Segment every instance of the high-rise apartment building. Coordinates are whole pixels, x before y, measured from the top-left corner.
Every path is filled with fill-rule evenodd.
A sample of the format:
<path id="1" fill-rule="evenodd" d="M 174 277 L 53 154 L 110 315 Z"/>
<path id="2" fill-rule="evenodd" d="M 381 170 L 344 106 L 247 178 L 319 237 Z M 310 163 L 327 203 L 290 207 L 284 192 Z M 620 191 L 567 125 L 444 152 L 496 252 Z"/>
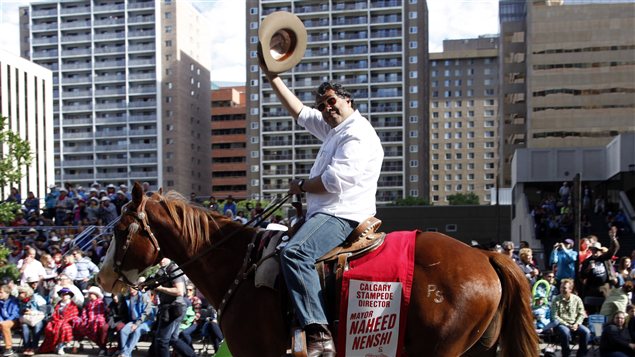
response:
<path id="1" fill-rule="evenodd" d="M 635 3 L 626 0 L 622 3 L 593 1 L 542 1 L 523 2 L 508 0 L 500 0 L 501 42 L 500 54 L 501 68 L 501 132 L 503 185 L 511 186 L 510 163 L 516 148 L 585 147 L 607 145 L 619 133 L 635 131 L 635 70 L 635 37 L 632 32 L 635 27 Z"/>
<path id="2" fill-rule="evenodd" d="M 447 40 L 443 42 L 443 53 L 430 53 L 430 201 L 436 205 L 448 205 L 448 195 L 474 193 L 482 204 L 491 201 L 490 188 L 495 187 L 498 163 L 498 37 L 484 36 L 473 39 Z"/>
<path id="3" fill-rule="evenodd" d="M 30 166 L 22 168 L 23 177 L 18 183 L 5 187 L 0 187 L 0 198 L 4 199 L 9 195 L 11 186 L 15 186 L 19 191 L 24 199 L 31 190 L 36 197 L 44 198 L 48 191 L 46 187 L 54 183 L 53 150 L 53 78 L 50 70 L 0 49 L 0 116 L 6 118 L 4 129 L 18 134 L 21 139 L 28 142 L 33 159 Z M 2 151 L 7 147 L 0 147 L 0 152 L 4 158 L 11 160 L 11 153 Z"/>
<path id="4" fill-rule="evenodd" d="M 247 188 L 246 137 L 246 115 L 245 86 L 219 88 L 212 90 L 211 97 L 212 144 L 211 157 L 212 180 L 211 185 L 211 194 L 218 198 L 224 198 L 230 194 L 235 198 L 248 198 Z"/>
<path id="5" fill-rule="evenodd" d="M 429 198 L 428 174 L 429 163 L 428 150 L 428 54 L 427 5 L 425 1 L 387 0 L 274 1 L 268 0 L 248 0 L 246 8 L 247 24 L 247 98 L 248 102 L 247 153 L 249 181 L 248 190 L 252 197 L 265 197 L 287 191 L 289 179 L 307 176 L 320 146 L 319 141 L 295 123 L 281 104 L 259 69 L 257 60 L 258 28 L 263 18 L 274 11 L 286 11 L 296 14 L 302 21 L 308 32 L 308 45 L 303 60 L 293 69 L 280 75 L 292 91 L 307 105 L 314 105 L 316 87 L 328 80 L 339 82 L 352 92 L 359 112 L 369 119 L 382 141 L 385 153 L 384 163 L 378 185 L 377 200 L 381 205 L 407 196 Z"/>
<path id="6" fill-rule="evenodd" d="M 209 154 L 210 81 L 206 58 L 209 54 L 205 38 L 205 22 L 201 14 L 186 1 L 137 0 L 59 0 L 33 3 L 21 9 L 21 55 L 53 71 L 55 162 L 55 177 L 58 182 L 88 185 L 94 182 L 128 184 L 137 181 L 148 181 L 153 189 L 159 186 L 183 192 L 208 192 L 210 179 Z"/>

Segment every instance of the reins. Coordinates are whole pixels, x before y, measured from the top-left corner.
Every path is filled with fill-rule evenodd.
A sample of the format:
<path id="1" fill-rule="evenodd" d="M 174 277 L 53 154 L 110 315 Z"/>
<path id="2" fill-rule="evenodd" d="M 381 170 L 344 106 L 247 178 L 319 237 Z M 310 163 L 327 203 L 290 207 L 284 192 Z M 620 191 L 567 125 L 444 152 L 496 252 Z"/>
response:
<path id="1" fill-rule="evenodd" d="M 215 243 L 206 248 L 189 259 L 175 269 L 158 278 L 154 277 L 136 285 L 129 284 L 134 288 L 140 290 L 144 288 L 150 288 L 164 284 L 185 275 L 183 269 L 225 243 L 243 229 L 238 229 L 225 236 Z M 242 228 L 252 226 L 257 227 L 269 217 L 287 201 L 291 196 L 291 194 L 286 194 L 281 198 L 277 197 L 260 213 L 244 224 Z M 242 266 L 233 283 L 226 293 L 222 301 L 220 306 L 224 307 L 230 298 L 232 293 L 239 284 L 246 276 L 241 277 L 245 272 L 249 263 L 251 252 L 255 245 L 255 240 L 258 234 L 254 234 L 250 242 L 247 247 L 247 251 Z M 179 270 L 182 271 L 176 275 L 169 276 Z M 220 320 L 221 309 L 219 307 L 218 314 Z M 148 224 L 146 231 L 149 231 L 150 228 Z M 220 227 L 216 224 L 220 233 Z"/>

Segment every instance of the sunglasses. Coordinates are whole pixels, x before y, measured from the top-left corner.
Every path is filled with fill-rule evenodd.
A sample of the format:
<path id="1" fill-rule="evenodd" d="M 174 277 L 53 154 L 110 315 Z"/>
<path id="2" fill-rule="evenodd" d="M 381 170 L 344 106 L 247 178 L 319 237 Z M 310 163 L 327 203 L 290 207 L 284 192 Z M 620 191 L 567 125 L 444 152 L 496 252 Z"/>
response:
<path id="1" fill-rule="evenodd" d="M 327 104 L 332 107 L 337 103 L 337 98 L 335 97 L 330 97 L 318 105 L 317 108 L 319 111 L 323 111 L 326 107 L 326 103 Z"/>

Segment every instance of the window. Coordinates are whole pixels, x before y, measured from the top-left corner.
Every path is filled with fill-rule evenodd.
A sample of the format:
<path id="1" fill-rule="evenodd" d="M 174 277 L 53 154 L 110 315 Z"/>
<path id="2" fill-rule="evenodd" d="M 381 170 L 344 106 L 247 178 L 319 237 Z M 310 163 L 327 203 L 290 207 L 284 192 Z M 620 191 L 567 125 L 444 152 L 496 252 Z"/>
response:
<path id="1" fill-rule="evenodd" d="M 445 160 L 451 160 L 452 156 L 451 153 L 445 153 Z"/>
<path id="2" fill-rule="evenodd" d="M 418 42 L 416 41 L 410 41 L 409 44 L 409 48 L 412 49 L 416 49 L 418 46 Z"/>
<path id="3" fill-rule="evenodd" d="M 258 86 L 259 81 L 256 79 L 254 79 L 250 81 L 250 84 L 253 86 Z"/>
<path id="4" fill-rule="evenodd" d="M 468 163 L 467 165 L 467 169 L 470 170 L 474 170 L 475 166 L 475 164 L 473 163 Z"/>
<path id="5" fill-rule="evenodd" d="M 253 130 L 257 130 L 259 127 L 259 122 L 251 122 L 250 124 L 250 128 Z"/>
<path id="6" fill-rule="evenodd" d="M 431 83 L 431 87 L 434 88 L 438 87 L 438 82 L 437 80 L 433 80 Z"/>
<path id="7" fill-rule="evenodd" d="M 494 116 L 494 110 L 485 110 L 484 113 L 484 117 L 490 117 Z"/>
<path id="8" fill-rule="evenodd" d="M 251 151 L 250 155 L 252 159 L 253 158 L 258 158 L 259 156 L 259 151 Z"/>
<path id="9" fill-rule="evenodd" d="M 469 173 L 468 175 L 467 173 L 467 180 L 469 181 L 473 181 L 474 179 L 474 175 L 473 173 Z"/>
<path id="10" fill-rule="evenodd" d="M 438 122 L 436 122 L 432 124 L 432 129 L 438 129 L 439 125 Z"/>
<path id="11" fill-rule="evenodd" d="M 433 112 L 432 115 L 433 118 L 439 118 L 439 113 L 437 112 Z"/>
<path id="12" fill-rule="evenodd" d="M 492 79 L 487 78 L 489 79 L 484 79 L 484 85 L 488 86 L 492 85 L 492 81 L 493 83 Z"/>
<path id="13" fill-rule="evenodd" d="M 484 133 L 484 137 L 487 138 L 493 138 L 494 136 L 494 131 L 485 131 Z"/>
<path id="14" fill-rule="evenodd" d="M 166 103 L 171 103 L 172 101 L 172 97 L 170 96 L 166 96 L 165 99 Z"/>
<path id="15" fill-rule="evenodd" d="M 409 74 L 409 78 L 418 78 L 418 71 L 410 71 Z"/>
<path id="16" fill-rule="evenodd" d="M 492 73 L 492 69 L 490 68 L 484 68 L 484 72 L 483 70 L 484 75 L 491 75 Z"/>
<path id="17" fill-rule="evenodd" d="M 255 30 L 253 29 L 258 29 L 258 22 L 254 21 L 252 22 L 250 22 L 250 29 Z"/>
<path id="18" fill-rule="evenodd" d="M 165 25 L 165 33 L 171 33 L 173 28 L 172 27 L 171 25 L 167 25 L 166 27 Z"/>
<path id="19" fill-rule="evenodd" d="M 484 127 L 494 127 L 495 122 L 492 120 L 488 120 L 484 122 Z"/>
<path id="20" fill-rule="evenodd" d="M 251 172 L 259 172 L 259 165 L 251 165 Z"/>
<path id="21" fill-rule="evenodd" d="M 418 56 L 410 56 L 409 59 L 409 63 L 414 64 L 418 63 Z"/>
<path id="22" fill-rule="evenodd" d="M 409 87 L 409 91 L 411 94 L 415 94 L 418 93 L 418 86 L 411 86 Z"/>
<path id="23" fill-rule="evenodd" d="M 445 227 L 445 231 L 448 232 L 456 232 L 457 230 L 457 225 L 455 224 L 447 224 Z"/>
<path id="24" fill-rule="evenodd" d="M 490 141 L 486 142 L 484 144 L 485 149 L 486 148 L 494 148 L 494 142 Z"/>
<path id="25" fill-rule="evenodd" d="M 438 73 L 437 70 L 433 70 L 429 73 L 431 73 L 431 77 L 437 77 Z"/>
<path id="26" fill-rule="evenodd" d="M 410 175 L 410 182 L 418 182 L 418 175 Z"/>
<path id="27" fill-rule="evenodd" d="M 468 152 L 467 155 L 467 159 L 474 159 L 475 157 L 475 156 L 474 152 Z"/>
<path id="28" fill-rule="evenodd" d="M 164 16 L 166 20 L 167 19 L 171 19 L 172 17 L 172 13 L 170 12 L 165 12 Z"/>
<path id="29" fill-rule="evenodd" d="M 460 142 L 458 142 L 454 144 L 454 149 L 462 149 L 462 143 Z"/>
<path id="30" fill-rule="evenodd" d="M 418 108 L 418 101 L 416 100 L 414 100 L 409 102 L 409 107 L 412 108 Z"/>
<path id="31" fill-rule="evenodd" d="M 473 86 L 473 79 L 467 79 L 466 84 L 468 86 Z"/>
<path id="32" fill-rule="evenodd" d="M 259 97 L 259 94 L 257 93 L 252 93 L 250 96 L 250 100 L 253 101 L 257 101 Z"/>
<path id="33" fill-rule="evenodd" d="M 439 189 L 439 185 L 433 185 L 432 187 L 432 191 L 438 191 Z"/>
<path id="34" fill-rule="evenodd" d="M 409 19 L 417 19 L 417 13 L 416 11 L 413 11 L 409 12 Z"/>
<path id="35" fill-rule="evenodd" d="M 494 163 L 492 162 L 488 162 L 490 163 L 485 163 L 484 165 L 484 169 L 494 169 L 495 167 L 494 168 Z"/>
<path id="36" fill-rule="evenodd" d="M 432 149 L 434 150 L 438 150 L 439 148 L 439 144 L 437 143 L 433 143 L 431 146 Z"/>
<path id="37" fill-rule="evenodd" d="M 484 105 L 487 106 L 494 106 L 495 104 L 495 100 L 493 99 L 488 99 L 484 100 Z"/>
<path id="38" fill-rule="evenodd" d="M 455 159 L 460 160 L 462 159 L 462 153 L 455 153 Z"/>
<path id="39" fill-rule="evenodd" d="M 412 123 L 418 123 L 418 116 L 414 115 L 416 116 L 409 116 L 409 122 Z"/>
<path id="40" fill-rule="evenodd" d="M 413 26 L 409 27 L 409 33 L 411 34 L 415 34 L 419 31 L 418 30 L 417 26 Z"/>
<path id="41" fill-rule="evenodd" d="M 474 93 L 473 89 L 468 89 L 466 92 L 466 96 L 471 97 L 475 94 Z"/>
<path id="42" fill-rule="evenodd" d="M 446 87 L 450 87 L 451 83 L 451 80 L 447 79 L 445 80 L 444 81 L 444 86 Z"/>
<path id="43" fill-rule="evenodd" d="M 409 165 L 411 167 L 418 167 L 418 160 L 410 160 Z"/>
<path id="44" fill-rule="evenodd" d="M 439 164 L 433 164 L 432 167 L 433 170 L 439 170 Z"/>
<path id="45" fill-rule="evenodd" d="M 172 45 L 172 41 L 170 40 L 166 40 L 165 42 L 165 46 L 167 47 L 171 47 Z"/>
<path id="46" fill-rule="evenodd" d="M 418 145 L 410 145 L 409 149 L 411 153 L 414 153 L 418 152 Z"/>
<path id="47" fill-rule="evenodd" d="M 468 184 L 467 189 L 467 191 L 474 191 L 475 185 L 473 184 Z"/>
<path id="48" fill-rule="evenodd" d="M 254 15 L 258 14 L 258 9 L 257 7 L 253 7 L 248 11 L 250 11 L 250 15 Z"/>
<path id="49" fill-rule="evenodd" d="M 258 65 L 251 65 L 250 68 L 250 72 L 258 72 L 259 68 Z"/>
<path id="50" fill-rule="evenodd" d="M 166 54 L 165 56 L 165 60 L 167 61 L 171 61 L 172 59 L 172 55 L 170 54 Z"/>
<path id="51" fill-rule="evenodd" d="M 463 169 L 462 163 L 459 163 L 455 164 L 455 165 L 454 169 L 458 171 L 462 170 L 462 167 Z M 459 174 L 455 177 L 459 177 L 456 179 L 458 180 L 462 179 L 462 175 L 460 174 Z"/>
<path id="52" fill-rule="evenodd" d="M 487 96 L 493 96 L 494 94 L 494 89 L 485 89 L 484 94 Z"/>
<path id="53" fill-rule="evenodd" d="M 254 136 L 250 137 L 250 142 L 253 144 L 255 144 L 259 142 L 259 138 L 257 136 Z"/>
<path id="54" fill-rule="evenodd" d="M 493 180 L 494 178 L 494 173 L 486 173 L 484 176 L 485 180 Z"/>
<path id="55" fill-rule="evenodd" d="M 250 43 L 253 44 L 259 43 L 258 42 L 259 40 L 257 36 L 251 36 L 250 39 Z"/>
<path id="56" fill-rule="evenodd" d="M 414 138 L 418 137 L 418 132 L 417 130 L 413 130 L 409 132 L 409 137 Z"/>
<path id="57" fill-rule="evenodd" d="M 462 84 L 462 80 L 460 79 L 458 79 L 454 81 L 454 85 L 457 86 L 461 86 Z"/>
<path id="58" fill-rule="evenodd" d="M 439 102 L 437 101 L 433 101 L 432 104 L 432 108 L 438 108 L 439 106 Z"/>
<path id="59" fill-rule="evenodd" d="M 495 154 L 493 153 L 495 152 L 485 152 L 484 154 L 484 158 L 487 159 L 494 159 Z"/>
<path id="60" fill-rule="evenodd" d="M 438 174 L 434 174 L 433 176 L 432 174 L 432 181 L 437 181 L 439 180 L 439 176 Z"/>

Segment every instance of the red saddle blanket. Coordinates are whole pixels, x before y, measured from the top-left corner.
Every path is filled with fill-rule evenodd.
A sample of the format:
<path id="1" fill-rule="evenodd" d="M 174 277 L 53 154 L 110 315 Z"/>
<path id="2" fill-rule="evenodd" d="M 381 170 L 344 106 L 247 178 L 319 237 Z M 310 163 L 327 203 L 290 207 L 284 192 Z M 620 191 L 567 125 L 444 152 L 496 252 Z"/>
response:
<path id="1" fill-rule="evenodd" d="M 343 273 L 341 294 L 340 319 L 338 333 L 338 356 L 356 357 L 405 356 L 403 349 L 407 314 L 413 281 L 415 239 L 417 231 L 390 232 L 386 237 L 384 244 L 372 252 L 349 263 L 349 270 Z"/>

